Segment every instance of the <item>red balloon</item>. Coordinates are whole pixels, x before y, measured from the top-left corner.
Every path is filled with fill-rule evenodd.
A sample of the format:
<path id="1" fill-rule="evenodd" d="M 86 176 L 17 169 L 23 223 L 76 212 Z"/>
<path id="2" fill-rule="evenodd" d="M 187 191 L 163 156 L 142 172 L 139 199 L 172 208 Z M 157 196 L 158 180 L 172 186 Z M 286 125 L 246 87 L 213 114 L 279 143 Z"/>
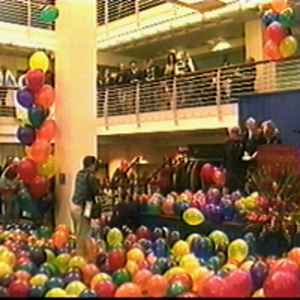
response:
<path id="1" fill-rule="evenodd" d="M 41 106 L 45 108 L 50 108 L 53 104 L 55 100 L 55 92 L 54 88 L 49 85 L 44 85 L 35 96 L 35 103 L 37 106 Z"/>
<path id="2" fill-rule="evenodd" d="M 27 183 L 31 181 L 36 177 L 37 173 L 37 166 L 35 162 L 32 159 L 28 158 L 22 158 L 24 159 L 20 160 L 17 166 L 18 168 L 18 173 L 20 177 L 20 179 Z"/>
<path id="3" fill-rule="evenodd" d="M 10 297 L 20 297 L 24 298 L 29 296 L 30 289 L 30 285 L 26 282 L 21 280 L 16 280 L 9 285 L 9 289 L 8 287 Z"/>
<path id="4" fill-rule="evenodd" d="M 103 280 L 105 281 L 101 281 L 97 282 L 94 288 L 94 290 L 96 293 L 98 297 L 105 298 L 109 298 L 114 296 L 117 287 L 115 284 L 108 280 Z"/>
<path id="5" fill-rule="evenodd" d="M 132 234 L 130 234 L 124 239 L 127 240 L 128 240 L 132 242 L 133 243 L 134 243 L 138 240 L 137 239 L 136 235 L 135 235 L 131 233 Z"/>
<path id="6" fill-rule="evenodd" d="M 265 282 L 263 287 L 264 293 L 266 297 L 275 298 L 279 297 L 286 298 L 299 298 L 300 296 L 300 282 L 298 278 L 292 273 L 284 271 L 279 271 L 274 273 L 272 274 L 274 275 L 269 275 Z"/>
<path id="7" fill-rule="evenodd" d="M 39 164 L 43 163 L 47 159 L 50 154 L 51 150 L 50 144 L 46 141 L 37 139 L 34 144 L 30 147 L 26 147 L 25 149 L 28 156 L 32 158 L 37 164 Z"/>
<path id="8" fill-rule="evenodd" d="M 208 297 L 226 297 L 228 294 L 228 289 L 227 284 L 225 278 L 223 278 L 219 276 L 209 276 L 204 280 L 202 293 L 201 295 L 203 298 Z"/>
<path id="9" fill-rule="evenodd" d="M 201 169 L 200 173 L 201 179 L 202 180 L 206 183 L 208 184 L 212 183 L 212 178 L 214 171 L 214 167 L 210 164 L 204 164 Z"/>
<path id="10" fill-rule="evenodd" d="M 146 239 L 150 239 L 151 237 L 150 231 L 149 231 L 147 227 L 143 226 L 139 227 L 135 233 L 138 240 L 143 238 Z"/>
<path id="11" fill-rule="evenodd" d="M 46 177 L 42 176 L 36 176 L 29 184 L 29 190 L 32 197 L 37 198 L 41 198 L 45 196 L 48 192 L 49 188 L 49 181 Z"/>
<path id="12" fill-rule="evenodd" d="M 164 214 L 170 216 L 174 215 L 174 200 L 171 198 L 167 198 L 162 204 L 162 210 Z"/>
<path id="13" fill-rule="evenodd" d="M 108 254 L 108 263 L 112 271 L 115 271 L 124 267 L 126 262 L 126 258 L 125 253 L 123 249 L 112 249 Z"/>
<path id="14" fill-rule="evenodd" d="M 149 262 L 148 264 L 147 260 L 141 260 L 143 261 L 139 261 L 137 262 L 139 269 L 139 270 L 148 269 L 149 267 Z"/>
<path id="15" fill-rule="evenodd" d="M 224 187 L 224 186 L 226 182 L 226 178 L 224 172 L 221 171 L 217 169 L 217 171 L 216 169 L 212 176 L 212 180 L 213 180 L 215 186 L 220 187 L 218 188 Z"/>
<path id="16" fill-rule="evenodd" d="M 45 76 L 43 71 L 41 70 L 32 70 L 28 71 L 25 78 L 27 83 L 27 88 L 33 93 L 38 93 L 44 84 L 45 80 Z"/>
<path id="17" fill-rule="evenodd" d="M 294 274 L 300 281 L 300 273 L 298 265 L 294 262 L 288 259 L 284 258 L 280 259 L 274 263 L 275 264 L 271 267 L 269 275 L 272 276 L 275 272 L 280 271 L 289 272 Z"/>
<path id="18" fill-rule="evenodd" d="M 269 57 L 269 58 L 273 60 L 277 60 L 281 59 L 281 56 L 278 45 L 274 42 L 272 40 L 268 40 L 266 44 L 264 46 L 264 51 L 265 55 Z"/>
<path id="19" fill-rule="evenodd" d="M 230 297 L 250 297 L 250 296 L 252 289 L 252 282 L 250 276 L 250 275 L 247 271 L 239 270 L 233 270 L 233 271 L 229 273 L 228 277 L 226 277 L 226 281 L 228 288 L 228 292 L 227 296 Z"/>
<path id="20" fill-rule="evenodd" d="M 267 34 L 268 38 L 278 45 L 282 41 L 286 34 L 285 35 L 285 30 L 280 23 L 275 21 L 276 22 L 272 22 L 267 28 Z"/>
<path id="21" fill-rule="evenodd" d="M 46 142 L 51 142 L 51 141 L 55 136 L 57 129 L 57 127 L 55 121 L 50 119 L 51 120 L 46 120 L 37 132 L 37 137 L 38 139 L 48 141 Z"/>
<path id="22" fill-rule="evenodd" d="M 83 274 L 83 279 L 85 284 L 88 285 L 89 285 L 92 279 L 95 275 L 99 273 L 99 270 L 97 266 L 93 264 L 88 264 L 84 266 L 82 270 Z"/>

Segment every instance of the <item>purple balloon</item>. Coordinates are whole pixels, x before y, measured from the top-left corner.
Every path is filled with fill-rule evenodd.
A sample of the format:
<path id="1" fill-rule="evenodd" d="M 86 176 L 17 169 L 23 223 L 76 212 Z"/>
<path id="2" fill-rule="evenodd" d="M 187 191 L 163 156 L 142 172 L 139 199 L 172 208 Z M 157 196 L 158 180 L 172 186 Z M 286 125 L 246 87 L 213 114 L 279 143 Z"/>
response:
<path id="1" fill-rule="evenodd" d="M 29 91 L 25 88 L 21 89 L 20 88 L 17 92 L 17 99 L 19 104 L 23 107 L 28 109 L 29 108 L 34 104 L 34 97 L 30 91 Z"/>
<path id="2" fill-rule="evenodd" d="M 69 273 L 67 273 L 63 278 L 63 280 L 65 284 L 66 285 L 70 283 L 75 281 L 79 281 L 81 280 L 80 275 L 79 273 L 71 272 Z"/>
<path id="3" fill-rule="evenodd" d="M 34 128 L 31 128 L 33 127 L 26 125 L 28 126 L 20 126 L 18 129 L 17 133 L 17 137 L 21 143 L 22 145 L 31 146 L 34 142 L 36 138 L 36 134 Z"/>
<path id="4" fill-rule="evenodd" d="M 218 204 L 221 198 L 221 194 L 219 190 L 216 188 L 210 188 L 207 193 L 207 203 Z"/>

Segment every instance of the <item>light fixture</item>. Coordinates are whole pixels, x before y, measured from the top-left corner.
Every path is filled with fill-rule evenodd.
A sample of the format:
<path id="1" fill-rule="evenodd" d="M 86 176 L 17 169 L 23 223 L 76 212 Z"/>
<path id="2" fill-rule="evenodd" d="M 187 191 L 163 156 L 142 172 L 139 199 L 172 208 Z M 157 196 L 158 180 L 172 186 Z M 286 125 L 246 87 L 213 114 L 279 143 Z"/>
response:
<path id="1" fill-rule="evenodd" d="M 213 52 L 222 51 L 229 49 L 232 47 L 230 43 L 224 40 L 222 40 L 218 42 L 213 46 L 212 50 Z"/>

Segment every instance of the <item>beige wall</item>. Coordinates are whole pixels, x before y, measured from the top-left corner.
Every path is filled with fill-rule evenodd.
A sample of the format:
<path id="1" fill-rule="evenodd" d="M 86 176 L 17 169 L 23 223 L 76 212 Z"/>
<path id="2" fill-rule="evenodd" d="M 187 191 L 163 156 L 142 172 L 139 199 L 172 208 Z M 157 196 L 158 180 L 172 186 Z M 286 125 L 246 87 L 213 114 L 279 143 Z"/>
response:
<path id="1" fill-rule="evenodd" d="M 1 49 L 0 52 L 0 65 L 6 65 L 8 69 L 12 72 L 15 77 L 16 75 L 17 70 L 25 70 L 28 68 L 27 61 L 27 56 L 23 56 L 19 55 L 20 56 L 5 54 L 1 53 Z"/>

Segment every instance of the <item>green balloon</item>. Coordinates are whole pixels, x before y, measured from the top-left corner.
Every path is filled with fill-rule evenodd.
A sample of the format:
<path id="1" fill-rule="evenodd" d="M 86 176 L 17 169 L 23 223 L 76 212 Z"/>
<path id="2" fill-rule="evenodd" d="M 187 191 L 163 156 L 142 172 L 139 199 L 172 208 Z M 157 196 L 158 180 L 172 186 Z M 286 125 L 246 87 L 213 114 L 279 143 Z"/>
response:
<path id="1" fill-rule="evenodd" d="M 52 229 L 51 231 L 50 227 L 46 226 L 42 226 L 38 229 L 37 233 L 39 238 L 50 238 L 52 234 Z"/>
<path id="2" fill-rule="evenodd" d="M 67 270 L 68 266 L 68 264 L 71 258 L 70 254 L 65 253 L 61 253 L 63 254 L 58 255 L 53 262 L 54 265 L 59 269 L 61 273 L 63 273 Z"/>
<path id="3" fill-rule="evenodd" d="M 125 269 L 122 269 L 115 271 L 112 275 L 113 282 L 118 286 L 128 282 L 130 282 L 130 276 L 129 272 Z"/>
<path id="4" fill-rule="evenodd" d="M 189 291 L 188 287 L 185 285 L 181 283 L 183 282 L 178 281 L 174 281 L 176 282 L 171 283 L 168 290 L 168 296 L 173 297 L 175 297 L 182 294 Z"/>
<path id="5" fill-rule="evenodd" d="M 216 230 L 212 232 L 208 237 L 213 241 L 215 246 L 215 250 L 218 251 L 225 252 L 229 244 L 229 240 L 226 234 L 223 232 L 219 230 Z"/>
<path id="6" fill-rule="evenodd" d="M 36 212 L 36 205 L 31 196 L 27 192 L 23 191 L 17 194 L 16 201 L 20 210 L 31 214 L 35 214 Z"/>
<path id="7" fill-rule="evenodd" d="M 36 274 L 37 270 L 37 269 L 36 265 L 31 262 L 30 263 L 26 263 L 16 267 L 16 271 L 25 271 L 31 274 L 32 276 Z"/>
<path id="8" fill-rule="evenodd" d="M 156 216 L 160 215 L 160 208 L 157 202 L 155 201 L 149 201 L 147 205 L 147 211 L 149 215 Z"/>
<path id="9" fill-rule="evenodd" d="M 28 111 L 28 119 L 29 119 L 31 123 L 34 128 L 38 128 L 42 125 L 44 121 L 46 116 L 45 111 L 42 107 L 31 107 Z"/>
<path id="10" fill-rule="evenodd" d="M 40 22 L 53 22 L 57 19 L 59 15 L 59 11 L 55 6 L 49 5 L 44 8 L 39 19 Z"/>
<path id="11" fill-rule="evenodd" d="M 279 16 L 279 20 L 280 24 L 284 27 L 289 28 L 293 26 L 295 22 L 295 15 L 293 9 L 290 7 L 288 7 L 281 12 Z"/>
<path id="12" fill-rule="evenodd" d="M 46 255 L 46 262 L 52 263 L 53 262 L 55 258 L 55 254 L 50 250 L 48 249 L 43 250 L 45 251 Z"/>
<path id="13" fill-rule="evenodd" d="M 48 270 L 53 277 L 57 277 L 61 275 L 60 270 L 52 263 L 47 262 L 43 264 L 40 266 Z"/>

